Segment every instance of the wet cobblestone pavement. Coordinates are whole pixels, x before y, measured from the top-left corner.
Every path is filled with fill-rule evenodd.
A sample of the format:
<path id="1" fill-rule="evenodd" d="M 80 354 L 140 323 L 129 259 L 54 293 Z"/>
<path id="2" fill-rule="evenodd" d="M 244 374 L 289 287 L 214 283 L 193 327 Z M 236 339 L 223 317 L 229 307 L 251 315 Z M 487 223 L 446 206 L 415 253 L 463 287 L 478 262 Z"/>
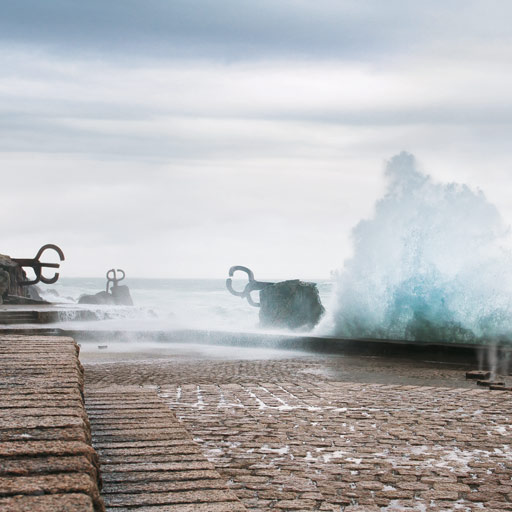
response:
<path id="1" fill-rule="evenodd" d="M 249 509 L 352 510 L 512 510 L 512 458 L 511 400 L 507 393 L 476 390 L 395 386 L 334 382 L 238 384 L 162 387 L 161 395 L 189 429 L 208 457 Z"/>
<path id="2" fill-rule="evenodd" d="M 117 361 L 94 362 L 88 363 L 88 358 L 82 358 L 86 371 L 87 385 L 109 385 L 113 383 L 136 385 L 162 385 L 168 383 L 226 383 L 249 382 L 283 382 L 297 379 L 379 383 L 386 384 L 395 383 L 413 385 L 422 385 L 475 388 L 475 381 L 465 381 L 465 371 L 474 369 L 474 366 L 451 363 L 444 363 L 372 356 L 324 356 L 304 355 L 285 359 L 247 360 L 219 360 L 158 358 L 152 359 L 124 359 Z"/>
<path id="3" fill-rule="evenodd" d="M 512 393 L 478 388 L 464 379 L 464 371 L 475 368 L 459 365 L 369 357 L 307 356 L 276 360 L 184 360 L 162 359 L 85 364 L 87 393 L 108 395 L 110 385 L 119 394 L 137 384 L 156 403 L 165 404 L 188 434 L 189 444 L 180 451 L 158 441 L 150 451 L 130 453 L 130 464 L 139 464 L 145 456 L 164 467 L 174 455 L 184 458 L 201 456 L 215 474 L 216 485 L 234 493 L 246 509 L 254 511 L 284 510 L 363 511 L 435 511 L 512 510 Z M 156 507 L 165 492 L 157 485 L 152 489 Z M 146 483 L 169 479 L 157 469 Z M 148 507 L 151 501 L 146 501 L 143 508 L 124 508 L 131 510 L 168 510 Z M 122 510 L 121 502 L 107 501 L 112 510 Z M 97 418 L 91 419 L 94 439 Z M 144 489 L 144 478 L 136 489 Z M 170 418 L 163 422 L 172 429 Z"/>

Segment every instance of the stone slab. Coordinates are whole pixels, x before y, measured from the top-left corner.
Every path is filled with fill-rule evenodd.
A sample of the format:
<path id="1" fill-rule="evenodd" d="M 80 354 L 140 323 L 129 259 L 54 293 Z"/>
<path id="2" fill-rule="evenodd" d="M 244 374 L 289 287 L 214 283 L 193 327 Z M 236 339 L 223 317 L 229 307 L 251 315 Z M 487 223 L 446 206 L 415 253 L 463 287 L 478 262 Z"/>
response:
<path id="1" fill-rule="evenodd" d="M 10 336 L 0 335 L 0 511 L 60 512 L 102 512 L 105 506 L 99 494 L 100 480 L 98 457 L 90 443 L 90 427 L 83 401 L 84 372 L 78 358 L 79 348 L 71 338 L 21 335 Z"/>
<path id="2" fill-rule="evenodd" d="M 40 496 L 32 496 L 20 495 L 8 498 L 0 498 L 0 509 L 3 512 L 95 512 L 94 504 L 90 496 L 82 494 L 65 493 L 67 494 L 60 494 Z"/>

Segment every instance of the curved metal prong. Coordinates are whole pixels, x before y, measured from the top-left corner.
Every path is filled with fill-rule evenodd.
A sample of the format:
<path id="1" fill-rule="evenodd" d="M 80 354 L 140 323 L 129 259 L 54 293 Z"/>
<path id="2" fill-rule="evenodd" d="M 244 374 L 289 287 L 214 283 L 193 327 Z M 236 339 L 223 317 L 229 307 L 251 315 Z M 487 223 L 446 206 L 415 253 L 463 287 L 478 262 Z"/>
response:
<path id="1" fill-rule="evenodd" d="M 44 276 L 40 275 L 39 278 L 40 281 L 46 284 L 53 284 L 58 281 L 60 273 L 55 273 L 55 275 L 51 278 L 47 278 Z"/>
<path id="2" fill-rule="evenodd" d="M 47 250 L 54 250 L 58 255 L 60 259 L 60 261 L 64 261 L 65 257 L 63 251 L 57 245 L 53 244 L 46 244 L 41 247 L 36 255 L 34 259 L 39 260 L 42 254 Z"/>
<path id="3" fill-rule="evenodd" d="M 116 273 L 115 269 L 109 269 L 106 274 L 107 283 L 106 284 L 106 292 L 108 295 L 110 287 L 110 283 L 113 283 L 115 279 L 116 275 Z M 113 275 L 113 277 L 110 277 L 111 272 Z"/>
<path id="4" fill-rule="evenodd" d="M 235 290 L 232 285 L 232 280 L 233 279 L 229 278 L 227 279 L 226 280 L 226 286 L 229 292 L 234 295 L 236 296 L 243 297 L 245 292 L 245 288 L 244 290 L 240 292 Z"/>
<path id="5" fill-rule="evenodd" d="M 246 295 L 247 300 L 250 305 L 254 307 L 260 307 L 260 303 L 259 302 L 255 302 L 252 298 L 250 290 Z M 254 289 L 253 291 L 255 291 Z"/>
<path id="6" fill-rule="evenodd" d="M 247 293 L 247 289 L 254 280 L 254 275 L 252 271 L 248 268 L 244 266 L 232 266 L 229 270 L 229 277 L 226 281 L 226 286 L 228 290 L 234 295 L 240 297 L 245 297 Z M 241 271 L 246 273 L 248 277 L 248 283 L 242 291 L 238 291 L 233 288 L 232 282 L 232 278 L 236 271 Z"/>
<path id="7" fill-rule="evenodd" d="M 230 267 L 229 273 L 229 277 L 233 277 L 234 273 L 237 271 L 241 271 L 245 272 L 248 276 L 248 280 L 250 281 L 254 281 L 254 273 L 248 267 L 237 265 Z"/>
<path id="8" fill-rule="evenodd" d="M 25 286 L 34 285 L 39 283 L 41 279 L 41 276 L 36 275 L 36 279 L 32 280 L 28 280 L 20 281 L 18 284 L 21 286 Z"/>

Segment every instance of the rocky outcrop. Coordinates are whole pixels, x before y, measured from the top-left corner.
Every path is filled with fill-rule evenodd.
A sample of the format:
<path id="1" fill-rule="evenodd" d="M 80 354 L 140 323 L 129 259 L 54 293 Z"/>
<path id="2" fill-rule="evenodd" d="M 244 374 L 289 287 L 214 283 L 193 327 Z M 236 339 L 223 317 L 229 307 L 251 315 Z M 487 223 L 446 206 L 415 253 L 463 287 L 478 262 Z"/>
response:
<path id="1" fill-rule="evenodd" d="M 112 305 L 133 306 L 133 303 L 128 286 L 118 286 L 120 285 L 111 287 L 111 294 L 104 291 L 91 295 L 82 295 L 78 301 L 79 304 L 102 305 Z"/>
<path id="2" fill-rule="evenodd" d="M 116 305 L 133 306 L 133 300 L 132 300 L 128 286 L 124 285 L 118 285 L 111 288 L 111 294 L 113 298 Z"/>
<path id="3" fill-rule="evenodd" d="M 42 299 L 38 291 L 37 287 L 32 285 L 28 286 L 21 286 L 20 283 L 27 280 L 27 276 L 22 267 L 21 267 L 7 255 L 0 254 L 0 297 L 3 297 L 4 301 L 7 299 L 7 295 L 19 297 L 22 297 L 33 300 L 41 301 Z M 5 284 L 8 280 L 7 292 L 2 288 Z M 4 275 L 7 274 L 8 278 Z"/>
<path id="4" fill-rule="evenodd" d="M 2 304 L 5 297 L 6 298 L 7 298 L 8 290 L 9 292 L 10 282 L 10 274 L 6 271 L 2 269 L 0 269 L 0 304 Z"/>
<path id="5" fill-rule="evenodd" d="M 94 294 L 90 294 L 92 295 L 87 294 L 81 295 L 78 300 L 78 304 L 101 305 L 114 304 L 113 300 L 111 295 L 104 291 Z"/>
<path id="6" fill-rule="evenodd" d="M 11 295 L 24 296 L 28 296 L 27 291 L 24 287 L 18 284 L 26 279 L 26 275 L 22 268 L 7 255 L 0 254 L 0 269 L 7 273 L 9 275 L 9 279 L 8 294 Z"/>
<path id="7" fill-rule="evenodd" d="M 259 316 L 261 326 L 266 327 L 296 329 L 312 329 L 319 321 L 325 310 L 321 303 L 317 287 L 315 283 L 309 283 L 298 280 L 290 280 L 267 285 L 260 292 L 260 312 Z"/>

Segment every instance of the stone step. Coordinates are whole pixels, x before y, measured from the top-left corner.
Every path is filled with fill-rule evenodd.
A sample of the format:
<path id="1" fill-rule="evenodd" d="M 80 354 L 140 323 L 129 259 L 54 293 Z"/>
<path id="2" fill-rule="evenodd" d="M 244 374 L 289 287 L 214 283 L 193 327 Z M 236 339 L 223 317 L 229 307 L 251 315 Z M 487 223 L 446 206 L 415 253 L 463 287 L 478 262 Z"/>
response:
<path id="1" fill-rule="evenodd" d="M 0 324 L 19 324 L 38 323 L 39 319 L 38 311 L 28 311 L 30 310 L 17 311 L 13 311 L 0 311 Z"/>
<path id="2" fill-rule="evenodd" d="M 83 370 L 78 358 L 78 347 L 72 338 L 35 336 L 4 336 L 0 337 L 0 510 L 4 512 L 101 512 L 105 510 L 99 491 L 100 484 L 98 458 L 90 444 L 90 428 L 83 401 Z"/>
<path id="3" fill-rule="evenodd" d="M 128 386 L 105 389 L 90 387 L 86 389 L 86 407 L 90 417 L 93 445 L 99 455 L 104 486 L 102 494 L 107 510 L 118 511 L 125 510 L 241 512 L 246 510 L 237 497 L 228 487 L 226 482 L 206 459 L 186 429 L 164 402 L 158 397 L 155 389 Z"/>

